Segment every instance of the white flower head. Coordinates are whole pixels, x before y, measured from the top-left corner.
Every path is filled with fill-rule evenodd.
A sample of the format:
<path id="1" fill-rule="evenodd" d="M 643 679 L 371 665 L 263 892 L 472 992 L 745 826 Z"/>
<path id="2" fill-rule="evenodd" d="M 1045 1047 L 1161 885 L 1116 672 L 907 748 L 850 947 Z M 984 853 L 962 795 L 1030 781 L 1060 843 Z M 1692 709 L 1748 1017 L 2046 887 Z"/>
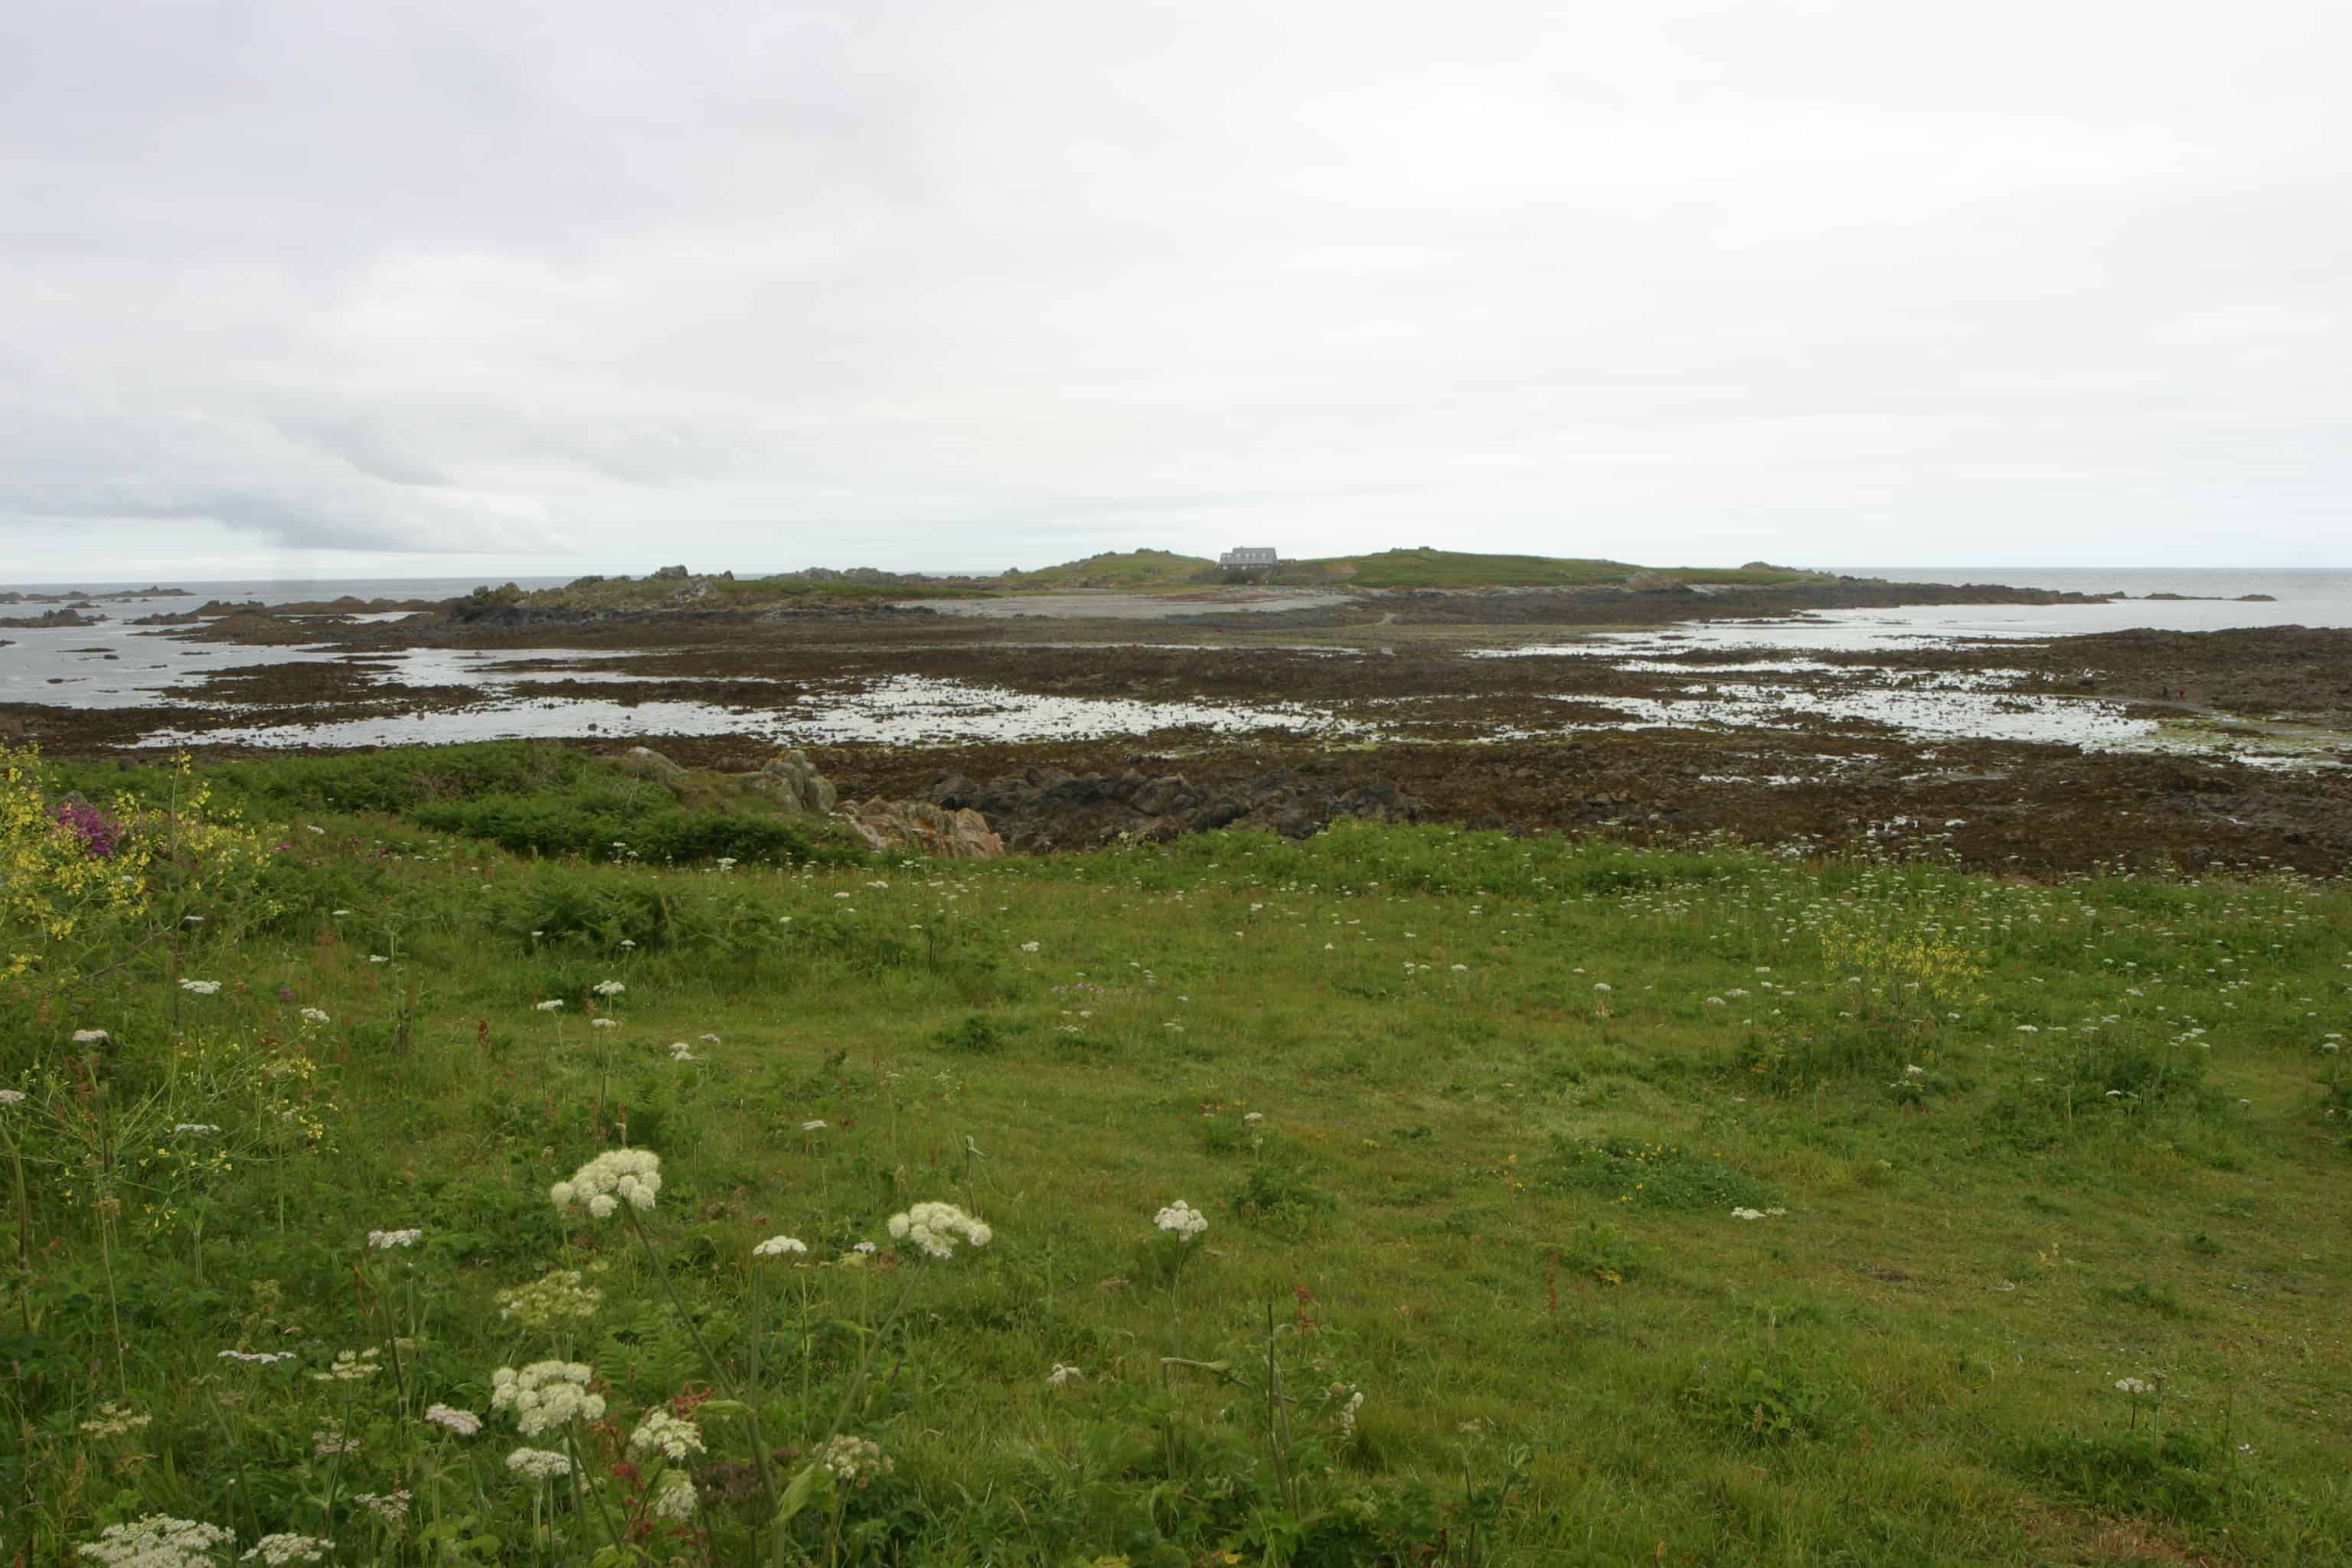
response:
<path id="1" fill-rule="evenodd" d="M 219 981 L 184 978 L 179 983 L 180 988 L 193 994 L 207 996 L 216 994 L 222 987 Z"/>
<path id="2" fill-rule="evenodd" d="M 299 1359 L 295 1352 L 249 1352 L 235 1349 L 226 1349 L 217 1352 L 217 1358 L 242 1363 L 268 1365 Z"/>
<path id="3" fill-rule="evenodd" d="M 545 1013 L 552 1013 L 562 1010 L 565 1005 L 564 1001 L 559 998 L 546 1000 L 534 1004 L 534 1010 Z"/>
<path id="4" fill-rule="evenodd" d="M 0 1089 L 0 1106 L 13 1106 L 25 1102 L 26 1096 L 23 1091 L 13 1089 Z"/>
<path id="5" fill-rule="evenodd" d="M 299 1016 L 308 1022 L 320 1025 L 324 1025 L 331 1022 L 331 1016 L 323 1010 L 314 1006 L 306 1006 L 299 1009 Z"/>
<path id="6" fill-rule="evenodd" d="M 292 1532 L 280 1532 L 264 1536 L 255 1547 L 241 1556 L 239 1562 L 259 1563 L 272 1568 L 287 1564 L 320 1563 L 333 1543 L 323 1539 Z"/>
<path id="7" fill-rule="evenodd" d="M 616 980 L 607 979 L 599 982 L 591 987 L 592 991 L 599 996 L 610 997 L 624 994 L 627 988 L 625 984 Z"/>
<path id="8" fill-rule="evenodd" d="M 944 1259 L 953 1255 L 959 1237 L 975 1248 L 985 1246 L 992 1239 L 992 1230 L 955 1205 L 939 1201 L 915 1204 L 908 1211 L 891 1216 L 887 1225 L 892 1238 L 909 1242 L 929 1257 Z"/>
<path id="9" fill-rule="evenodd" d="M 618 1026 L 618 1021 L 613 1018 L 605 1016 L 595 1016 L 589 1020 L 592 1026 L 601 1029 L 609 1029 Z"/>
<path id="10" fill-rule="evenodd" d="M 1065 1386 L 1073 1381 L 1083 1377 L 1083 1370 L 1076 1366 L 1055 1363 L 1045 1380 L 1052 1386 Z"/>
<path id="11" fill-rule="evenodd" d="M 661 1184 L 658 1155 L 644 1149 L 618 1149 L 606 1152 L 578 1169 L 570 1180 L 553 1184 L 549 1194 L 559 1212 L 567 1213 L 583 1205 L 593 1217 L 603 1219 L 615 1212 L 621 1200 L 642 1211 L 655 1208 Z"/>
<path id="12" fill-rule="evenodd" d="M 71 1037 L 73 1044 L 110 1044 L 110 1033 L 102 1028 L 88 1028 L 75 1031 Z"/>
<path id="13" fill-rule="evenodd" d="M 751 1250 L 754 1257 L 772 1257 L 787 1255 L 805 1255 L 808 1251 L 806 1245 L 796 1237 L 780 1235 L 758 1243 Z"/>
<path id="14" fill-rule="evenodd" d="M 821 1119 L 814 1119 L 803 1121 L 801 1131 L 805 1134 L 827 1129 L 828 1123 Z"/>
<path id="15" fill-rule="evenodd" d="M 131 1522 L 110 1525 L 102 1530 L 96 1541 L 79 1545 L 76 1554 L 109 1568 L 203 1568 L 214 1560 L 212 1553 L 234 1541 L 231 1531 L 208 1523 L 182 1520 L 160 1513 L 145 1515 Z"/>
<path id="16" fill-rule="evenodd" d="M 2116 1389 L 2130 1397 L 2151 1395 L 2157 1392 L 2156 1384 L 2136 1377 L 2126 1377 L 2115 1383 Z"/>
<path id="17" fill-rule="evenodd" d="M 424 1414 L 424 1419 L 450 1430 L 461 1436 L 471 1436 L 478 1434 L 483 1425 L 481 1417 L 473 1412 L 436 1403 L 427 1406 Z"/>
<path id="18" fill-rule="evenodd" d="M 686 1471 L 673 1469 L 663 1471 L 650 1505 L 650 1511 L 655 1517 L 684 1522 L 692 1518 L 698 1503 L 698 1497 L 691 1478 Z"/>
<path id="19" fill-rule="evenodd" d="M 367 1244 L 370 1248 L 383 1250 L 413 1247 L 420 1240 L 424 1233 L 420 1227 L 396 1230 L 380 1230 L 368 1232 Z"/>
<path id="20" fill-rule="evenodd" d="M 1154 1224 L 1160 1230 L 1173 1234 L 1182 1242 L 1187 1242 L 1208 1227 L 1208 1221 L 1203 1214 L 1191 1206 L 1185 1200 L 1178 1199 L 1172 1204 L 1161 1208 L 1154 1216 Z"/>
<path id="21" fill-rule="evenodd" d="M 568 1476 L 572 1468 L 572 1460 L 564 1453 L 528 1447 L 518 1447 L 508 1456 L 506 1466 L 512 1473 L 534 1481 L 545 1481 Z"/>
<path id="22" fill-rule="evenodd" d="M 646 1411 L 628 1440 L 628 1450 L 642 1457 L 657 1452 L 676 1462 L 707 1451 L 699 1426 L 658 1406 Z"/>
<path id="23" fill-rule="evenodd" d="M 1038 942 L 1031 941 L 1021 944 L 1020 951 L 1025 953 L 1038 953 L 1041 950 L 1041 945 Z"/>
<path id="24" fill-rule="evenodd" d="M 593 1421 L 602 1418 L 606 1408 L 603 1396 L 587 1392 L 594 1374 L 591 1367 L 583 1363 L 545 1361 L 518 1370 L 503 1366 L 493 1373 L 492 1409 L 513 1411 L 518 1430 L 527 1437 L 562 1428 L 574 1420 Z"/>

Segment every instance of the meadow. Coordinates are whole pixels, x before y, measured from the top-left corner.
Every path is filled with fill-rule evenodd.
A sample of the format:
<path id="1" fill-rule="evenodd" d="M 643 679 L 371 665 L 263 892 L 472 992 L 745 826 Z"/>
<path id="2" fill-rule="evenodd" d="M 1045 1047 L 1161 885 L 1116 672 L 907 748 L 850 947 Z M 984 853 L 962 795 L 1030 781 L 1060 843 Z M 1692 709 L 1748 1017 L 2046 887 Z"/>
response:
<path id="1" fill-rule="evenodd" d="M 1 1559 L 11 1563 L 1339 1564 L 2329 1563 L 2352 1560 L 2352 1365 L 2346 1346 L 2352 889 L 2285 875 L 2001 879 L 1940 863 L 1353 825 L 1302 841 L 1235 834 L 981 865 L 866 857 L 824 836 L 686 809 L 638 838 L 625 783 L 541 748 L 467 749 L 114 773 L 0 751 Z"/>

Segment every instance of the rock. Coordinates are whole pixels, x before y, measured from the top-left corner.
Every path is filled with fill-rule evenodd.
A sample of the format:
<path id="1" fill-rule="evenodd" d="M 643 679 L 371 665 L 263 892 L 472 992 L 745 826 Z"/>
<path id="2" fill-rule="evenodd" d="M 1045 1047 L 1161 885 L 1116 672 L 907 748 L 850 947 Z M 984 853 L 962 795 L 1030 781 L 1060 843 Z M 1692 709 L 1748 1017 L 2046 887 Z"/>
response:
<path id="1" fill-rule="evenodd" d="M 847 825 L 875 850 L 910 849 L 932 858 L 972 860 L 1003 858 L 1005 845 L 979 812 L 968 809 L 945 809 L 926 802 L 875 800 L 851 804 L 843 815 Z"/>
<path id="2" fill-rule="evenodd" d="M 778 753 L 746 781 L 751 788 L 793 808 L 803 816 L 824 816 L 832 815 L 837 803 L 837 793 L 831 782 L 825 779 L 803 750 L 792 749 Z"/>
<path id="3" fill-rule="evenodd" d="M 1207 791 L 1176 773 L 1150 777 L 1131 769 L 1118 774 L 1078 774 L 1042 766 L 979 784 L 961 773 L 942 774 L 924 793 L 929 802 L 942 808 L 977 810 L 1012 849 L 1030 851 L 1090 847 L 1121 839 L 1160 841 L 1230 826 L 1267 830 L 1296 837 L 1308 837 L 1339 816 L 1412 822 L 1421 816 L 1420 803 L 1377 778 L 1354 784 L 1278 768 L 1244 782 Z"/>
<path id="4" fill-rule="evenodd" d="M 688 770 L 656 751 L 643 746 L 632 748 L 616 760 L 618 769 L 630 776 L 646 779 L 673 787 L 688 776 Z"/>

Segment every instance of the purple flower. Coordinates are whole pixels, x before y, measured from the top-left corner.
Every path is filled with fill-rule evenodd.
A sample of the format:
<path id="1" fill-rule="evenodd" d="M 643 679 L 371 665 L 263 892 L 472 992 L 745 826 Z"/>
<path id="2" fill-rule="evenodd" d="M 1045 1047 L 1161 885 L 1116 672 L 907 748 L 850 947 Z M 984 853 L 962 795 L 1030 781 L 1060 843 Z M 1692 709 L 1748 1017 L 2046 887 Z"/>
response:
<path id="1" fill-rule="evenodd" d="M 56 824 L 80 838 L 85 853 L 91 858 L 111 858 L 120 846 L 124 831 L 121 824 L 107 816 L 97 808 L 82 802 L 68 801 L 58 805 L 51 814 Z"/>

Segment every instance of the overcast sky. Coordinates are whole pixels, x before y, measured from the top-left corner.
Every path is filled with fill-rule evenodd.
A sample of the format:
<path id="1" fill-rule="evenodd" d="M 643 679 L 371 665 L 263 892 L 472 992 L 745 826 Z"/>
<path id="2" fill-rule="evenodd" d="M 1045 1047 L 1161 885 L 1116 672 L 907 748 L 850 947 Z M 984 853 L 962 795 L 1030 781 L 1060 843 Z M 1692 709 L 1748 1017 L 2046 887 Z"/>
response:
<path id="1" fill-rule="evenodd" d="M 1676 562 L 2352 564 L 2352 8 L 2339 0 L 859 0 L 840 4 L 12 0 L 0 9 L 0 580 L 310 572 L 403 574 L 1041 563 L 1101 549 L 1268 543 L 1298 554 L 1423 543 Z"/>

